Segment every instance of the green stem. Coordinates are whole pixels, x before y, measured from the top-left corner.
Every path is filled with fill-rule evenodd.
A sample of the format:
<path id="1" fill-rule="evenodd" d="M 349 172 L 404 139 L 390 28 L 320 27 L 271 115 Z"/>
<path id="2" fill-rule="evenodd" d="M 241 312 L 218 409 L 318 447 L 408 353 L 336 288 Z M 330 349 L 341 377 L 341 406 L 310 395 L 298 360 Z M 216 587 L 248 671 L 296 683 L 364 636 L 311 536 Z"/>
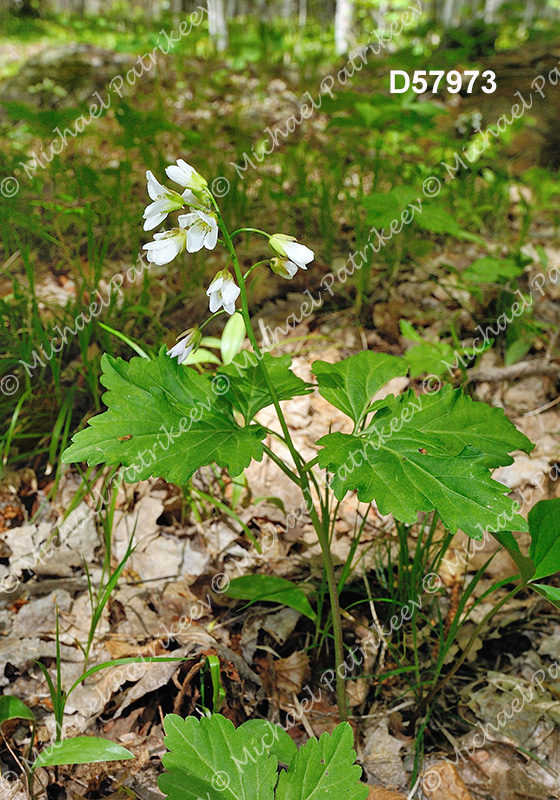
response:
<path id="1" fill-rule="evenodd" d="M 271 235 L 262 230 L 250 227 L 243 227 L 236 230 L 232 233 L 226 235 L 231 239 L 240 233 L 247 232 L 252 232 L 260 234 L 264 236 L 269 239 Z M 217 208 L 216 204 L 214 200 L 215 207 Z M 222 230 L 223 233 L 223 227 Z"/>
<path id="2" fill-rule="evenodd" d="M 284 473 L 288 477 L 301 488 L 301 482 L 297 475 L 290 470 L 279 457 L 275 454 L 273 450 L 266 445 L 263 445 L 264 451 L 271 459 Z"/>
<path id="3" fill-rule="evenodd" d="M 225 313 L 223 309 L 220 309 L 220 310 L 214 313 L 209 317 L 199 326 L 199 330 L 202 331 L 210 321 L 219 315 Z"/>
<path id="4" fill-rule="evenodd" d="M 258 262 L 251 266 L 243 276 L 244 280 L 248 279 L 247 278 L 251 273 L 254 269 L 263 264 L 269 264 L 271 259 L 265 259 Z"/>
<path id="5" fill-rule="evenodd" d="M 247 294 L 243 276 L 232 239 L 225 225 L 217 203 L 213 198 L 219 225 L 223 235 L 226 248 L 231 256 L 234 270 L 240 291 L 243 316 L 248 337 L 258 360 L 259 366 L 276 411 L 284 437 L 299 476 L 299 485 L 305 498 L 307 509 L 318 537 L 323 556 L 325 570 L 331 603 L 335 654 L 337 703 L 341 720 L 345 721 L 348 717 L 348 711 L 343 673 L 344 657 L 342 624 L 335 572 L 329 541 L 328 519 L 321 520 L 314 506 L 308 474 L 292 440 L 273 381 L 270 377 L 251 324 Z M 256 229 L 243 229 L 260 233 L 265 233 Z"/>

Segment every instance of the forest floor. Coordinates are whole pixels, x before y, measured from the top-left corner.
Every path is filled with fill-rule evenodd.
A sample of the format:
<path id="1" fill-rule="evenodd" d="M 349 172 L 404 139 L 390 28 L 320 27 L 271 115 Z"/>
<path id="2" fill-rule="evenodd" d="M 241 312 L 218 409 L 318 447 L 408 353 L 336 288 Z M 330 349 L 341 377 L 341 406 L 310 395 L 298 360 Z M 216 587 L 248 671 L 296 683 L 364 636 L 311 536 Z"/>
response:
<path id="1" fill-rule="evenodd" d="M 96 510 L 95 498 L 111 480 L 111 473 L 99 470 L 86 491 L 82 471 L 60 464 L 49 438 L 61 418 L 58 439 L 100 407 L 99 356 L 105 349 L 128 358 L 130 349 L 94 324 L 89 338 L 71 343 L 57 371 L 41 375 L 19 407 L 6 406 L 5 466 L 0 485 L 0 578 L 6 591 L 0 594 L 0 685 L 32 708 L 37 716 L 36 745 L 46 745 L 54 735 L 53 701 L 37 661 L 55 667 L 58 619 L 61 672 L 66 690 L 82 673 L 91 619 L 88 577 L 97 585 L 106 553 L 104 533 L 110 520 L 111 568 L 117 567 L 132 536 L 136 545 L 101 617 L 87 666 L 112 660 L 170 655 L 183 661 L 121 663 L 93 673 L 67 698 L 65 734 L 98 733 L 123 745 L 137 756 L 132 765 L 98 764 L 37 770 L 51 800 L 97 798 L 155 800 L 163 750 L 162 719 L 170 711 L 186 715 L 211 706 L 238 724 L 254 716 L 282 723 L 298 743 L 337 725 L 330 638 L 297 609 L 266 602 L 242 603 L 223 593 L 232 578 L 253 573 L 282 576 L 324 597 L 320 549 L 297 492 L 268 458 L 248 469 L 241 489 L 219 470 L 201 469 L 187 492 L 158 479 L 120 486 L 111 515 Z M 291 115 L 306 87 L 317 87 L 325 66 L 278 62 L 268 72 L 246 58 L 232 69 L 191 56 L 187 81 L 176 63 L 160 70 L 143 103 L 106 116 L 22 190 L 5 211 L 0 297 L 14 328 L 2 331 L 8 367 L 29 356 L 39 334 L 29 321 L 29 308 L 38 309 L 45 342 L 53 325 L 74 317 L 94 288 L 128 266 L 140 243 L 145 170 L 185 154 L 209 177 L 227 174 L 235 189 L 223 199 L 232 222 L 292 231 L 317 250 L 317 269 L 289 284 L 272 277 L 252 285 L 257 331 L 271 330 L 299 312 L 305 288 L 315 296 L 327 271 L 340 268 L 363 240 L 365 196 L 423 182 L 422 160 L 461 146 L 453 121 L 432 123 L 402 108 L 403 136 L 390 124 L 374 183 L 369 170 L 380 149 L 364 118 L 380 80 L 360 78 L 354 95 L 316 116 L 279 154 L 235 186 L 231 165 L 267 126 Z M 413 558 L 423 525 L 409 529 L 406 553 L 392 519 L 359 504 L 353 494 L 337 507 L 332 548 L 339 573 L 352 549 L 357 525 L 367 515 L 343 595 L 345 642 L 363 653 L 362 662 L 348 664 L 348 692 L 359 760 L 375 800 L 391 800 L 379 788 L 406 794 L 422 772 L 427 800 L 560 798 L 560 613 L 538 595 L 522 594 L 503 607 L 479 637 L 466 664 L 438 696 L 421 748 L 406 723 L 429 679 L 441 645 L 438 629 L 448 630 L 464 592 L 490 557 L 465 611 L 493 585 L 516 573 L 509 556 L 486 540 L 479 546 L 458 533 L 432 584 L 419 575 L 419 590 L 403 600 L 396 590 L 397 563 Z M 471 341 L 478 321 L 493 324 L 503 308 L 504 298 L 518 290 L 533 298 L 530 321 L 511 338 L 500 337 L 463 376 L 468 393 L 501 409 L 536 446 L 530 455 L 514 453 L 514 463 L 493 474 L 521 502 L 524 516 L 541 499 L 559 497 L 560 407 L 557 403 L 557 338 L 560 314 L 558 227 L 558 185 L 552 173 L 545 203 L 543 170 L 520 176 L 507 168 L 513 156 L 501 151 L 443 198 L 456 226 L 412 231 L 371 266 L 368 275 L 304 318 L 273 351 L 292 354 L 294 373 L 308 380 L 314 360 L 334 362 L 365 348 L 409 358 L 419 330 L 432 367 L 390 383 L 385 392 L 419 387 L 423 375 L 452 355 L 457 331 L 463 344 Z M 102 321 L 155 351 L 194 320 L 202 304 L 205 279 L 223 265 L 211 254 L 178 274 L 161 272 L 128 284 L 124 303 L 112 306 Z M 299 452 L 312 458 L 322 434 L 346 429 L 347 421 L 315 393 L 284 403 L 287 420 Z M 66 111 L 51 108 L 20 124 L 2 146 L 3 167 L 17 165 Z M 18 772 L 18 759 L 30 742 L 27 722 L 4 724 L 3 770 Z M 461 626 L 445 658 L 451 664 L 484 616 L 506 592 L 505 588 L 478 603 Z M 506 266 L 496 281 L 471 268 L 489 253 Z M 408 603 L 422 607 L 414 621 L 390 622 Z M 60 416 L 64 397 L 75 384 L 78 400 L 68 417 Z M 544 264 L 549 277 L 543 293 L 531 290 Z M 42 44 L 17 45 L 18 58 L 36 55 Z M 10 42 L 0 50 L 0 68 L 14 56 Z M 246 241 L 247 263 L 260 257 L 259 247 Z M 210 670 L 208 656 L 219 658 L 220 678 Z M 268 545 L 259 554 L 246 531 Z M 275 427 L 266 408 L 260 418 Z M 9 798 L 14 785 L 0 787 Z"/>

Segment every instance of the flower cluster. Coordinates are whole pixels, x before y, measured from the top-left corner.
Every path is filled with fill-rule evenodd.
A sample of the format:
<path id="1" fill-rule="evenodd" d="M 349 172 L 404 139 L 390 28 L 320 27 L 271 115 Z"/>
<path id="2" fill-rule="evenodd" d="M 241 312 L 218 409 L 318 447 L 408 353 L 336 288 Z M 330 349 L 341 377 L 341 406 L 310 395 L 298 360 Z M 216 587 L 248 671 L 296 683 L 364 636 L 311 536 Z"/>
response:
<path id="1" fill-rule="evenodd" d="M 146 207 L 143 215 L 145 231 L 151 231 L 165 221 L 170 213 L 189 207 L 188 213 L 178 215 L 178 226 L 168 230 L 155 233 L 152 241 L 144 245 L 148 261 L 157 265 L 167 265 L 183 252 L 195 253 L 204 248 L 212 251 L 216 246 L 221 222 L 214 199 L 209 191 L 207 182 L 196 170 L 182 159 L 177 159 L 176 164 L 166 167 L 165 172 L 170 180 L 182 187 L 182 193 L 169 188 L 159 182 L 149 169 L 146 174 L 148 194 L 152 202 Z M 287 279 L 293 278 L 299 268 L 305 270 L 314 257 L 312 250 L 296 241 L 294 237 L 279 233 L 267 236 L 274 255 L 268 262 L 273 272 Z M 231 315 L 235 312 L 235 305 L 241 290 L 226 267 L 216 274 L 207 290 L 210 310 L 214 315 L 222 310 Z M 176 344 L 168 351 L 168 356 L 177 357 L 179 365 L 198 349 L 202 336 L 200 328 L 196 327 L 182 333 Z M 225 231 L 225 237 L 232 247 L 231 240 Z"/>
<path id="2" fill-rule="evenodd" d="M 167 166 L 166 173 L 169 178 L 184 188 L 182 195 L 161 184 L 149 169 L 146 174 L 148 195 L 153 202 L 147 206 L 144 212 L 144 230 L 152 230 L 163 222 L 171 212 L 181 210 L 187 205 L 191 206 L 191 211 L 178 217 L 179 226 L 169 231 L 154 234 L 154 241 L 145 245 L 148 261 L 160 265 L 168 264 L 178 255 L 186 250 L 192 253 L 197 252 L 204 247 L 209 250 L 215 248 L 218 237 L 218 226 L 216 216 L 211 210 L 210 202 L 211 198 L 205 180 L 188 164 L 182 159 L 178 159 L 175 165 Z"/>

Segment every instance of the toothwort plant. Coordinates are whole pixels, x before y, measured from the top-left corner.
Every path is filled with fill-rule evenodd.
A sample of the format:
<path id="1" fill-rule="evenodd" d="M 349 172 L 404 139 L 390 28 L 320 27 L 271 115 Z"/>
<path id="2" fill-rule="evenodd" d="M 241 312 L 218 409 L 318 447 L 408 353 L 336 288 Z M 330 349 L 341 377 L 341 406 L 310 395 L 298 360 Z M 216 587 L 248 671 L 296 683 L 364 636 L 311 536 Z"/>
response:
<path id="1" fill-rule="evenodd" d="M 317 361 L 312 365 L 317 384 L 309 384 L 292 373 L 290 355 L 275 356 L 260 349 L 250 318 L 247 278 L 255 267 L 268 268 L 288 280 L 313 262 L 314 252 L 291 236 L 245 227 L 230 233 L 205 179 L 183 160 L 166 168 L 167 177 L 181 187 L 181 192 L 166 188 L 148 171 L 148 192 L 152 202 L 144 211 L 144 229 L 152 230 L 178 211 L 177 226 L 155 234 L 145 246 L 150 262 L 167 265 L 184 253 L 224 246 L 227 256 L 224 267 L 215 275 L 207 290 L 211 315 L 199 326 L 191 327 L 166 354 L 163 349 L 154 360 L 135 357 L 128 362 L 105 355 L 102 362 L 106 411 L 90 420 L 89 427 L 77 433 L 62 459 L 67 462 L 86 461 L 90 464 L 122 464 L 126 480 L 142 480 L 154 475 L 183 486 L 199 468 L 214 463 L 236 477 L 266 454 L 302 492 L 306 509 L 320 542 L 331 605 L 338 704 L 342 720 L 348 716 L 343 670 L 344 646 L 335 566 L 330 548 L 337 502 L 355 490 L 359 501 L 376 503 L 380 511 L 410 525 L 418 519 L 418 512 L 437 513 L 443 526 L 452 533 L 459 528 L 477 540 L 485 532 L 528 528 L 503 486 L 492 480 L 491 469 L 512 463 L 510 450 L 531 450 L 531 442 L 507 419 L 502 410 L 473 400 L 450 386 L 416 396 L 412 389 L 374 401 L 374 396 L 390 379 L 407 375 L 408 367 L 400 357 L 365 351 L 334 364 Z M 318 455 L 307 463 L 295 446 L 280 403 L 315 390 L 352 420 L 352 433 L 331 432 L 318 440 Z M 212 374 L 182 363 L 200 346 L 201 330 L 215 315 L 241 314 L 251 347 Z M 265 236 L 272 254 L 243 273 L 233 240 L 242 232 Z M 272 431 L 256 418 L 260 410 L 273 404 L 282 432 Z M 282 440 L 290 455 L 285 461 L 264 441 L 270 436 Z"/>

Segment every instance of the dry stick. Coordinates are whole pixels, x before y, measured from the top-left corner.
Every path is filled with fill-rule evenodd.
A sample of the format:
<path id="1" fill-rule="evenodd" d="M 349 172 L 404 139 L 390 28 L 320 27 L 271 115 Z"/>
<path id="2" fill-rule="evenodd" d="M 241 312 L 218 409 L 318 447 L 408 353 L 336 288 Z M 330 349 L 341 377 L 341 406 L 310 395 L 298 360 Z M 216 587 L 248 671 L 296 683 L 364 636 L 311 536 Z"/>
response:
<path id="1" fill-rule="evenodd" d="M 479 368 L 468 370 L 467 375 L 469 381 L 480 382 L 493 382 L 513 380 L 521 377 L 539 375 L 545 375 L 553 377 L 560 377 L 560 365 L 548 361 L 523 361 L 516 364 L 500 368 Z"/>
<path id="2" fill-rule="evenodd" d="M 242 273 L 234 246 L 223 220 L 217 202 L 213 200 L 225 244 L 230 254 L 239 286 L 242 305 L 242 312 L 248 336 L 257 358 L 261 371 L 274 405 L 289 450 L 300 478 L 300 487 L 307 502 L 307 509 L 313 523 L 322 550 L 331 606 L 336 669 L 336 687 L 337 701 L 341 721 L 347 721 L 348 711 L 344 679 L 340 673 L 340 668 L 344 663 L 344 656 L 342 623 L 335 571 L 329 544 L 328 520 L 321 520 L 314 507 L 309 479 L 301 459 L 292 442 L 287 424 L 283 414 L 275 387 L 266 367 L 251 324 L 246 290 Z"/>

